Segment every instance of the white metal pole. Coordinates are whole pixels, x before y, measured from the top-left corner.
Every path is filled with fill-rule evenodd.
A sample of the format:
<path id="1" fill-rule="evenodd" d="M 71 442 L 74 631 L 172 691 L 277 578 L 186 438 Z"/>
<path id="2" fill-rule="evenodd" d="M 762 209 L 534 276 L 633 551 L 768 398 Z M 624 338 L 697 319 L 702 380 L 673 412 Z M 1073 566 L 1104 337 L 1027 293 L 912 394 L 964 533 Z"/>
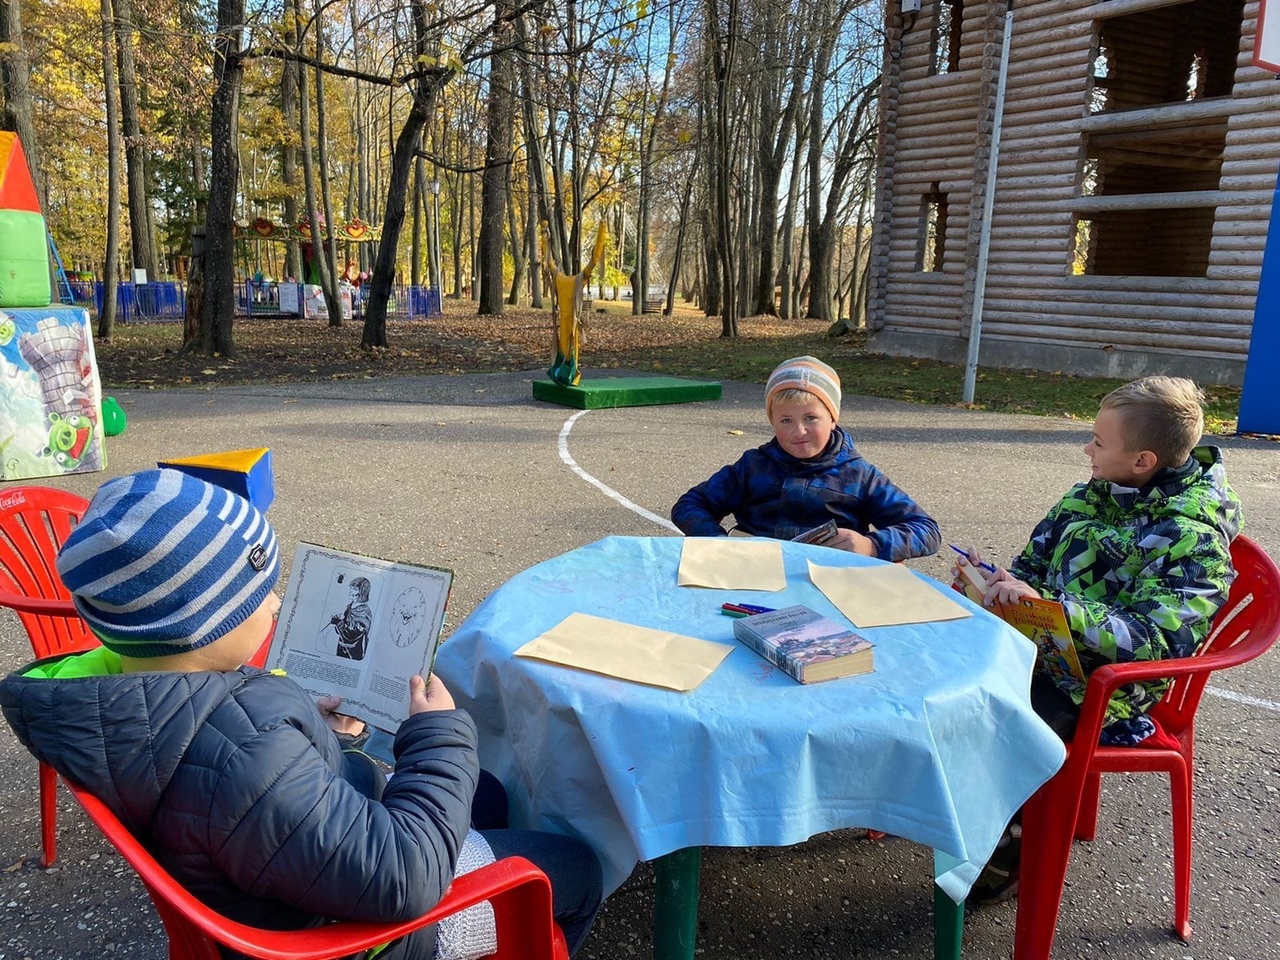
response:
<path id="1" fill-rule="evenodd" d="M 975 295 L 969 331 L 967 360 L 962 399 L 965 404 L 971 404 L 974 399 L 979 352 L 992 219 L 1003 114 L 1013 23 L 1013 0 L 1008 0 L 1004 22 L 1001 57 L 997 83 L 986 186 L 977 263 L 975 274 Z"/>
<path id="2" fill-rule="evenodd" d="M 433 206 L 434 234 L 432 248 L 432 258 L 435 276 L 434 277 L 438 308 L 442 313 L 443 301 L 443 285 L 441 255 L 441 242 L 439 204 L 439 195 L 441 187 L 440 181 L 434 179 L 431 184 L 431 191 L 433 195 Z"/>

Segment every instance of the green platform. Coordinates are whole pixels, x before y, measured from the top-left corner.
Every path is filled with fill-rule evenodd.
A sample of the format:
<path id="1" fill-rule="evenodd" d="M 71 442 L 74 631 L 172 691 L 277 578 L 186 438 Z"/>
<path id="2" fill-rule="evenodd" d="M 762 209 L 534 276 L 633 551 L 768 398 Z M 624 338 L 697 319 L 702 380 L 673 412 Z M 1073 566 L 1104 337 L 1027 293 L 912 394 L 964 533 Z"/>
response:
<path id="1" fill-rule="evenodd" d="M 717 400 L 721 399 L 721 384 L 673 377 L 608 377 L 582 380 L 578 386 L 565 386 L 548 379 L 533 381 L 533 398 L 579 409 L 593 409 Z"/>

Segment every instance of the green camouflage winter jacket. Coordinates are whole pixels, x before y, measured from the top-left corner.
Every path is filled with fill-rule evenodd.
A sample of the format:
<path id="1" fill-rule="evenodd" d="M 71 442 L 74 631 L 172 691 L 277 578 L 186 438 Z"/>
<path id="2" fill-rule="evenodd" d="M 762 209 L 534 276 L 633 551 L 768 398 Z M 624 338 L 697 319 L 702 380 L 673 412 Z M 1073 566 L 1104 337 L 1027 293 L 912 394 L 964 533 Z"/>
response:
<path id="1" fill-rule="evenodd" d="M 1044 596 L 1062 601 L 1085 675 L 1104 663 L 1186 657 L 1207 637 L 1212 618 L 1225 602 L 1234 575 L 1228 545 L 1243 523 L 1240 501 L 1227 481 L 1219 449 L 1201 445 L 1182 467 L 1161 469 L 1148 486 L 1134 489 L 1098 479 L 1073 487 L 1036 527 L 1027 546 L 1010 567 L 1010 573 L 1036 587 Z M 1168 682 L 1158 681 L 1121 687 L 1108 705 L 1107 723 L 1147 713 L 1165 690 Z M 1058 676 L 1054 680 L 1079 706 L 1083 701 L 1086 686 L 1073 678 Z"/>

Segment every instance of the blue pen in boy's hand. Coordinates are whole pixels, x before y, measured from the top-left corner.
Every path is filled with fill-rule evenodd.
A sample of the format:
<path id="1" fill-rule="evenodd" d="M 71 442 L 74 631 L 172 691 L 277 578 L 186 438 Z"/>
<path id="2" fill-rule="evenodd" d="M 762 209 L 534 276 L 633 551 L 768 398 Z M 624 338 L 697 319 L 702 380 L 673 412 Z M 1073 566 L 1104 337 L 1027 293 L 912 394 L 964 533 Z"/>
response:
<path id="1" fill-rule="evenodd" d="M 981 569 L 991 573 L 996 571 L 996 566 L 984 561 L 979 561 L 976 565 Z M 948 545 L 957 553 L 963 556 L 967 559 L 969 555 L 968 551 L 954 544 Z"/>

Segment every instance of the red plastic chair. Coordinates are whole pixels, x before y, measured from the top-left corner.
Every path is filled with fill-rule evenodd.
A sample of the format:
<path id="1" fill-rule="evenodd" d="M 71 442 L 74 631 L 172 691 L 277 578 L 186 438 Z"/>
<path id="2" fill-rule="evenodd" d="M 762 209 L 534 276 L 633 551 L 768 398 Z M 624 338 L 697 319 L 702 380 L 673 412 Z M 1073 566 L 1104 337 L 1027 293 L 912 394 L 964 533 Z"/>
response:
<path id="1" fill-rule="evenodd" d="M 78 614 L 54 567 L 57 552 L 89 505 L 85 499 L 57 489 L 34 486 L 0 488 L 0 606 L 13 608 L 24 626 L 37 659 L 89 650 L 99 643 Z M 50 866 L 56 855 L 57 776 L 52 768 L 39 764 L 39 784 L 43 865 Z"/>
<path id="2" fill-rule="evenodd" d="M 34 485 L 0 489 L 0 606 L 14 609 L 27 632 L 36 659 L 80 653 L 100 645 L 78 613 L 56 571 L 56 554 L 88 507 L 87 499 L 56 489 Z M 57 774 L 43 762 L 39 766 L 39 783 L 43 866 L 51 865 L 56 857 Z M 248 663 L 259 668 L 265 666 L 271 635 Z"/>
<path id="3" fill-rule="evenodd" d="M 395 939 L 487 899 L 492 904 L 497 922 L 497 960 L 568 960 L 566 942 L 552 915 L 552 891 L 548 879 L 532 862 L 513 856 L 456 878 L 443 899 L 430 912 L 409 921 L 382 923 L 345 921 L 303 930 L 264 930 L 235 922 L 207 907 L 180 885 L 143 847 L 104 804 L 84 788 L 68 781 L 67 786 L 107 839 L 131 865 L 147 889 L 169 937 L 169 960 L 222 960 L 219 944 L 260 960 L 334 960 Z"/>
<path id="4" fill-rule="evenodd" d="M 1231 555 L 1237 574 L 1226 605 L 1216 617 L 1210 636 L 1195 655 L 1180 659 L 1107 665 L 1091 673 L 1080 718 L 1063 768 L 1028 801 L 1023 810 L 1023 840 L 1014 956 L 1016 960 L 1049 960 L 1073 838 L 1092 841 L 1096 832 L 1101 774 L 1115 772 L 1161 772 L 1169 774 L 1172 800 L 1175 910 L 1174 931 L 1184 942 L 1191 937 L 1190 912 L 1195 712 L 1212 671 L 1237 666 L 1262 655 L 1280 636 L 1280 569 L 1254 541 L 1240 535 L 1232 542 Z M 1117 688 L 1132 681 L 1171 678 L 1172 684 L 1150 715 L 1158 727 L 1155 735 L 1136 748 L 1098 746 L 1106 705 Z"/>

